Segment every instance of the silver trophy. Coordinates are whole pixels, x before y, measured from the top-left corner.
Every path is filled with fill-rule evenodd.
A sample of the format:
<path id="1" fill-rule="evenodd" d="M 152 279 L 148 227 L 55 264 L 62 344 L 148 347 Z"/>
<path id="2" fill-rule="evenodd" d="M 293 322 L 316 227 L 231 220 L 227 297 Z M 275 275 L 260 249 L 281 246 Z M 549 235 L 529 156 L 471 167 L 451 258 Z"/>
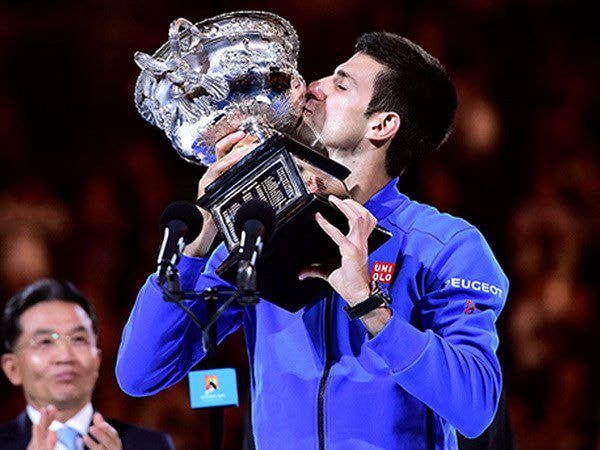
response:
<path id="1" fill-rule="evenodd" d="M 276 212 L 277 226 L 258 263 L 257 283 L 262 297 L 290 311 L 296 311 L 328 285 L 320 280 L 298 281 L 297 275 L 300 269 L 310 264 L 327 262 L 339 255 L 338 249 L 318 227 L 313 215 L 318 211 L 342 230 L 347 224 L 345 217 L 328 203 L 327 196 L 333 194 L 342 198 L 350 196 L 343 180 L 350 174 L 347 168 L 326 157 L 314 136 L 301 120 L 304 105 L 305 83 L 297 71 L 298 37 L 290 23 L 275 14 L 258 11 L 242 11 L 220 15 L 194 24 L 184 19 L 177 19 L 170 25 L 168 41 L 151 56 L 140 52 L 135 53 L 135 61 L 142 70 L 135 87 L 135 101 L 139 112 L 148 121 L 164 130 L 180 156 L 192 163 L 210 166 L 215 160 L 215 145 L 218 140 L 239 129 L 246 130 L 259 138 L 260 145 L 207 187 L 203 196 L 197 200 L 197 205 L 211 212 L 230 254 L 216 271 L 222 278 L 233 282 L 236 273 L 239 241 L 234 225 L 236 214 L 243 203 L 258 198 L 270 204 Z M 373 233 L 373 245 L 380 245 L 388 236 L 381 233 Z"/>
<path id="2" fill-rule="evenodd" d="M 299 46 L 297 33 L 288 21 L 272 13 L 257 11 L 242 11 L 220 15 L 194 24 L 181 17 L 170 24 L 168 41 L 151 56 L 142 52 L 135 53 L 135 61 L 142 70 L 135 87 L 135 101 L 138 111 L 146 120 L 164 131 L 179 154 L 190 162 L 209 165 L 215 161 L 215 142 L 240 128 L 257 135 L 262 142 L 276 130 L 290 133 L 299 122 L 304 104 L 305 83 L 296 68 Z"/>

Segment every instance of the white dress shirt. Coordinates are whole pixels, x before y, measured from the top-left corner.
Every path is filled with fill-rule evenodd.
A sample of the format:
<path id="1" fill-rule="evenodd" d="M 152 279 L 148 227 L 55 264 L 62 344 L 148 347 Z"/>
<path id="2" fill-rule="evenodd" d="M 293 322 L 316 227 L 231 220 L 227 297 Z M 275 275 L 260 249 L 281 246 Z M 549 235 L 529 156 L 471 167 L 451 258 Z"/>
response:
<path id="1" fill-rule="evenodd" d="M 81 435 L 77 440 L 77 450 L 84 450 L 84 443 L 81 436 L 86 435 L 91 422 L 94 411 L 91 403 L 87 403 L 85 406 L 64 424 L 56 420 L 55 420 L 50 424 L 49 429 L 55 431 L 64 426 L 68 426 L 78 431 Z M 28 416 L 33 424 L 38 424 L 41 418 L 41 413 L 30 405 L 26 405 L 26 412 Z M 58 441 L 55 446 L 55 450 L 65 450 L 65 447 Z"/>

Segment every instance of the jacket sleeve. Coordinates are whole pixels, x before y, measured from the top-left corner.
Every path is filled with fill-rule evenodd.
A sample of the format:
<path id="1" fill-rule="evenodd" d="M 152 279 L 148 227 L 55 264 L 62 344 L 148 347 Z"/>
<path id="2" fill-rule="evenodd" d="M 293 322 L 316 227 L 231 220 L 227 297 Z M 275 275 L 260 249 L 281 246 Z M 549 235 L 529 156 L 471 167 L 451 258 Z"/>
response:
<path id="1" fill-rule="evenodd" d="M 365 344 L 384 360 L 396 382 L 409 393 L 424 403 L 467 437 L 475 437 L 482 433 L 493 419 L 500 396 L 502 380 L 500 367 L 495 353 L 499 343 L 495 322 L 506 300 L 508 281 L 480 233 L 473 228 L 457 232 L 443 247 L 428 268 L 421 268 L 415 279 L 415 292 L 420 292 L 414 300 L 418 320 L 411 324 L 399 315 L 393 315 L 381 332 Z M 391 291 L 392 298 L 408 294 L 394 291 L 393 285 Z"/>
<path id="2" fill-rule="evenodd" d="M 184 377 L 194 365 L 204 357 L 201 332 L 192 321 L 176 304 L 164 301 L 155 275 L 151 275 L 141 289 L 123 331 L 116 364 L 116 376 L 122 390 L 131 396 L 147 396 L 169 387 Z M 180 273 L 182 289 L 202 291 L 210 287 L 227 285 L 214 272 L 214 268 L 218 266 L 226 254 L 225 248 L 220 247 L 210 258 L 190 258 L 183 255 L 178 266 Z M 242 319 L 242 309 L 233 303 L 220 317 L 217 326 L 218 341 L 221 341 L 240 326 Z M 184 304 L 197 316 L 202 323 L 206 323 L 206 317 L 204 300 L 185 300 Z"/>

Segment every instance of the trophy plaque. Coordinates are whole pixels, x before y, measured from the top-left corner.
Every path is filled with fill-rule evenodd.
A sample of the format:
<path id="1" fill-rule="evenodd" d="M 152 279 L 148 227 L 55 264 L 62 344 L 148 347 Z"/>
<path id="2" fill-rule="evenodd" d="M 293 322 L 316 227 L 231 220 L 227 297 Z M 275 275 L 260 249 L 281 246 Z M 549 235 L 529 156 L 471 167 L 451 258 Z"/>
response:
<path id="1" fill-rule="evenodd" d="M 347 219 L 326 200 L 330 194 L 343 198 L 351 197 L 343 180 L 350 174 L 348 169 L 317 151 L 318 143 L 301 122 L 305 85 L 296 68 L 299 44 L 295 30 L 286 20 L 274 14 L 258 11 L 241 11 L 221 15 L 193 24 L 183 18 L 171 23 L 168 41 L 153 56 L 138 51 L 134 58 L 142 70 L 136 84 L 135 101 L 139 112 L 148 121 L 164 130 L 179 155 L 189 162 L 210 166 L 215 160 L 215 145 L 218 140 L 240 128 L 258 137 L 260 145 L 208 186 L 196 205 L 210 211 L 230 254 L 217 270 L 218 276 L 235 284 L 239 241 L 234 226 L 236 213 L 244 202 L 257 198 L 268 202 L 276 212 L 277 226 L 257 265 L 257 284 L 261 297 L 289 311 L 297 311 L 330 286 L 325 281 L 317 279 L 298 280 L 297 275 L 302 268 L 315 263 L 334 263 L 339 254 L 337 247 L 317 224 L 314 216 L 317 211 L 343 231 L 347 231 Z M 369 239 L 369 249 L 373 250 L 387 240 L 391 234 L 377 226 Z"/>

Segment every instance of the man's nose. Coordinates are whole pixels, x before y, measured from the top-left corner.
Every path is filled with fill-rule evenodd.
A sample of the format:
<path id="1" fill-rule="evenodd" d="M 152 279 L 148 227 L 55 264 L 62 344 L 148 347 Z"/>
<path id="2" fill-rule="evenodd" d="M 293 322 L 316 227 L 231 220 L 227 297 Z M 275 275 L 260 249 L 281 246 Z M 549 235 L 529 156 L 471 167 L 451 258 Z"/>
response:
<path id="1" fill-rule="evenodd" d="M 325 100 L 326 96 L 324 89 L 324 79 L 322 79 L 311 82 L 308 87 L 308 96 L 313 98 L 318 101 Z"/>
<path id="2" fill-rule="evenodd" d="M 65 360 L 69 360 L 73 359 L 74 355 L 74 350 L 71 343 L 64 339 L 60 339 L 56 341 L 55 340 L 52 350 L 54 352 L 55 358 L 63 361 Z"/>

